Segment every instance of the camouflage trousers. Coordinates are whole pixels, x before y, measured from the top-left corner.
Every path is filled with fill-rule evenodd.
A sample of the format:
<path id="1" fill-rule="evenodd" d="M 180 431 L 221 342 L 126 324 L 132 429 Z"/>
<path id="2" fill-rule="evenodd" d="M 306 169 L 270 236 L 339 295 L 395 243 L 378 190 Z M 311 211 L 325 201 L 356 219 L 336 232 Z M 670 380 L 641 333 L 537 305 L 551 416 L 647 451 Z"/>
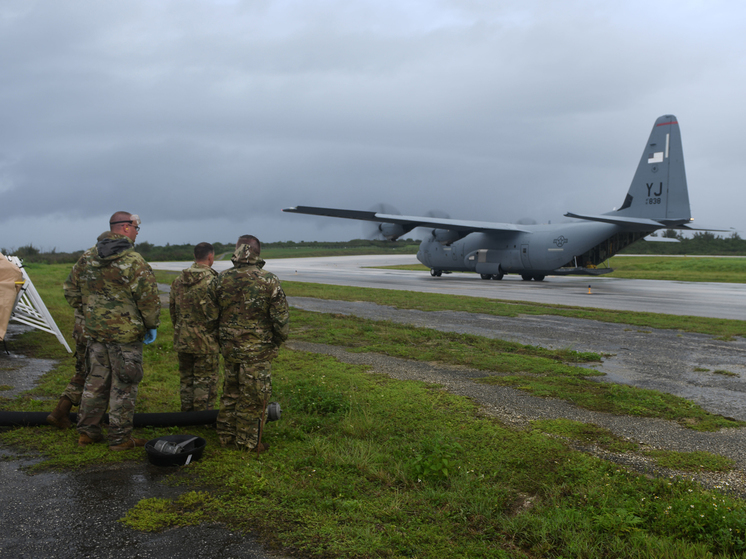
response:
<path id="1" fill-rule="evenodd" d="M 63 392 L 61 396 L 66 396 L 76 406 L 80 405 L 81 398 L 84 388 L 87 372 L 86 356 L 87 348 L 87 341 L 76 342 L 75 363 L 75 372 L 69 383 Z"/>
<path id="2" fill-rule="evenodd" d="M 108 437 L 110 445 L 116 445 L 126 441 L 131 437 L 135 404 L 139 383 L 143 378 L 142 355 L 143 343 L 137 342 L 128 344 L 106 343 L 90 341 L 88 345 L 88 372 L 78 414 L 78 431 L 95 439 L 101 437 L 101 428 L 100 424 L 108 405 L 109 411 L 109 426 Z"/>
<path id="3" fill-rule="evenodd" d="M 221 444 L 226 445 L 234 444 L 240 448 L 252 450 L 256 447 L 259 441 L 259 426 L 265 404 L 269 402 L 272 390 L 271 383 L 271 362 L 267 361 L 240 363 L 226 361 L 224 382 L 216 428 Z"/>
<path id="4" fill-rule="evenodd" d="M 178 356 L 180 379 L 181 412 L 200 411 L 214 409 L 217 398 L 217 389 L 219 369 L 219 354 L 195 354 L 178 352 Z"/>

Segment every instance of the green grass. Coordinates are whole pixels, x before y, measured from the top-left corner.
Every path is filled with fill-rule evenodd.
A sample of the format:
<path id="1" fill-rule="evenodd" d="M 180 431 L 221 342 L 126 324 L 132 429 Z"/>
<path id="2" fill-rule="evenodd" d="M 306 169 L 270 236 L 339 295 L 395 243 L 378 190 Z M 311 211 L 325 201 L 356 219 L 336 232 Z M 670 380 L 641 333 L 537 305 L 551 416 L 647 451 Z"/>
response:
<path id="1" fill-rule="evenodd" d="M 730 459 L 704 451 L 688 452 L 683 452 L 656 450 L 650 450 L 645 452 L 646 455 L 653 457 L 658 465 L 664 467 L 674 469 L 680 471 L 702 471 L 721 472 L 733 470 L 735 466 L 735 462 Z"/>
<path id="2" fill-rule="evenodd" d="M 615 269 L 608 277 L 680 281 L 709 282 L 746 283 L 746 258 L 671 257 L 652 257 L 616 256 L 609 260 L 609 266 Z"/>
<path id="3" fill-rule="evenodd" d="M 538 422 L 526 431 L 512 430 L 481 414 L 475 403 L 426 383 L 397 381 L 370 372 L 366 367 L 345 364 L 327 356 L 283 349 L 273 365 L 273 397 L 283 408 L 283 419 L 268 425 L 265 436 L 272 450 L 260 456 L 220 448 L 213 429 L 189 428 L 209 441 L 203 458 L 169 476 L 170 483 L 183 485 L 185 494 L 174 500 L 144 499 L 121 519 L 124 524 L 138 530 L 151 531 L 221 521 L 231 530 L 259 531 L 264 541 L 290 555 L 326 557 L 589 557 L 676 557 L 740 556 L 746 553 L 746 502 L 716 491 L 708 491 L 683 478 L 648 478 L 572 449 L 564 438 L 624 451 L 623 441 L 600 429 L 564 421 Z M 344 344 L 356 351 L 371 351 L 441 361 L 468 359 L 476 366 L 532 370 L 531 377 L 552 369 L 551 378 L 582 379 L 589 371 L 572 365 L 597 356 L 512 345 L 470 337 L 458 348 L 458 337 L 423 330 L 293 310 L 291 317 L 294 338 Z M 96 464 L 146 459 L 143 450 L 113 454 L 102 444 L 78 449 L 74 429 L 66 432 L 40 427 L 1 430 L 0 441 L 46 456 L 40 467 L 83 468 Z M 178 382 L 166 311 L 156 343 L 144 350 L 146 376 L 138 398 L 138 411 L 178 410 Z M 59 367 L 45 376 L 35 392 L 54 401 L 72 373 L 72 362 L 52 336 L 32 334 L 12 343 L 62 359 Z M 50 268 L 31 275 L 45 300 L 52 300 L 58 279 L 41 279 L 60 273 Z M 673 458 L 681 467 L 690 459 L 698 470 L 728 468 L 725 463 L 683 453 Z M 72 327 L 70 308 L 54 306 L 55 319 Z M 138 429 L 136 435 L 151 439 L 177 429 Z M 34 405 L 23 397 L 3 402 L 7 409 Z M 478 357 L 478 352 L 494 352 L 494 361 Z"/>
<path id="4" fill-rule="evenodd" d="M 577 441 L 585 445 L 596 445 L 608 451 L 621 453 L 639 450 L 639 445 L 616 435 L 610 431 L 592 424 L 588 424 L 577 421 L 565 419 L 555 419 L 553 420 L 535 420 L 531 422 L 533 428 L 542 432 L 556 435 Z"/>

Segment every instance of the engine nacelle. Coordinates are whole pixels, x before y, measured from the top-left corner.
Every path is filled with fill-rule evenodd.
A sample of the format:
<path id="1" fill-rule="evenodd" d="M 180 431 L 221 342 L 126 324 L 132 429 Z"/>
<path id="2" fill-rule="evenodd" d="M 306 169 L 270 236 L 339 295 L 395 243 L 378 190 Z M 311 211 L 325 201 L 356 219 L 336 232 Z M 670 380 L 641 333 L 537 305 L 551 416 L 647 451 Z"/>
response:
<path id="1" fill-rule="evenodd" d="M 444 229 L 432 229 L 432 235 L 435 240 L 440 243 L 447 246 L 460 239 L 464 237 L 464 234 L 454 230 Z"/>
<path id="2" fill-rule="evenodd" d="M 378 228 L 382 236 L 387 240 L 392 241 L 396 240 L 403 235 L 409 232 L 413 228 L 407 228 L 399 224 L 389 223 L 379 223 Z"/>

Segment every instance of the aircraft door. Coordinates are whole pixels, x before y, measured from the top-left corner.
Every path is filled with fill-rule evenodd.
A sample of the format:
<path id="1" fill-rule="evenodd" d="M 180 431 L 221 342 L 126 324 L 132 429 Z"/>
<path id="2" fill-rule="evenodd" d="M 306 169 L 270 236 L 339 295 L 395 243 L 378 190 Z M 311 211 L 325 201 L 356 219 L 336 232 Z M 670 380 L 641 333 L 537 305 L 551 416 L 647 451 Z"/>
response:
<path id="1" fill-rule="evenodd" d="M 529 256 L 529 244 L 521 244 L 521 263 L 524 269 L 531 269 L 530 263 Z"/>

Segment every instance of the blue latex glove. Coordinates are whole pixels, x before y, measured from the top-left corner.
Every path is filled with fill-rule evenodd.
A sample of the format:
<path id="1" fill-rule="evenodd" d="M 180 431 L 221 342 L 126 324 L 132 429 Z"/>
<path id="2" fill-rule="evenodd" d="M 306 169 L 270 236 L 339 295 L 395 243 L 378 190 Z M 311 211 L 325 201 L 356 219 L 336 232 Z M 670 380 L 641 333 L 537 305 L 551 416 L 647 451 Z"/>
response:
<path id="1" fill-rule="evenodd" d="M 155 341 L 157 336 L 157 332 L 156 329 L 149 329 L 147 331 L 143 341 L 144 344 L 147 345 L 154 342 Z"/>

